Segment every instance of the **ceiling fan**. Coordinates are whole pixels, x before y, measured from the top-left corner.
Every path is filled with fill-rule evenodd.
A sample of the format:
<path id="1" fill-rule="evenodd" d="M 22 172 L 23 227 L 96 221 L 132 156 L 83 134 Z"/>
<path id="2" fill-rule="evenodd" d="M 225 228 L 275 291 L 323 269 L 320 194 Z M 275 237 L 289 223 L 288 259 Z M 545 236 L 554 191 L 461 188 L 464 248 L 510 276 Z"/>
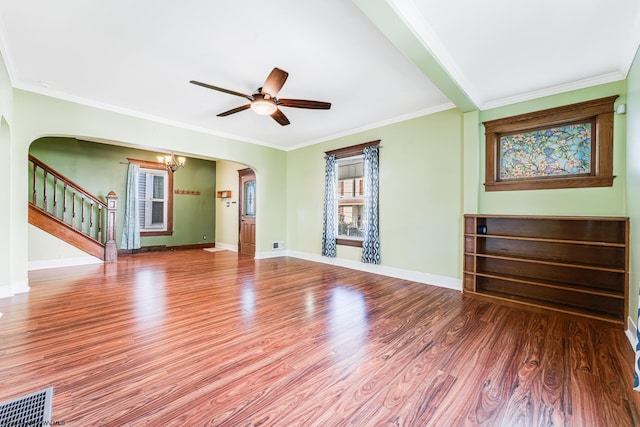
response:
<path id="1" fill-rule="evenodd" d="M 248 95 L 197 81 L 191 79 L 190 83 L 211 89 L 245 98 L 251 103 L 217 114 L 218 117 L 224 117 L 250 108 L 258 114 L 263 115 L 269 115 L 283 127 L 291 123 L 278 107 L 289 107 L 309 109 L 330 109 L 332 103 L 316 101 L 296 99 L 280 99 L 276 97 L 288 77 L 288 73 L 278 68 L 274 68 L 266 79 L 262 87 L 257 89 L 252 95 Z"/>

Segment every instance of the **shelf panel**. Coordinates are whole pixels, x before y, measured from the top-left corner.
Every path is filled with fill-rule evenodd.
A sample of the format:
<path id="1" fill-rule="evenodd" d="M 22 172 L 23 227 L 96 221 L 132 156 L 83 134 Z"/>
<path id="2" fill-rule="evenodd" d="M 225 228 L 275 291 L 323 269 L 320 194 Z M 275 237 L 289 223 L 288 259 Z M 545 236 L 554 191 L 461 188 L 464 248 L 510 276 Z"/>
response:
<path id="1" fill-rule="evenodd" d="M 586 311 L 569 308 L 563 305 L 559 305 L 547 302 L 542 302 L 531 298 L 521 297 L 515 297 L 507 294 L 496 292 L 469 292 L 472 294 L 488 300 L 495 300 L 504 301 L 513 304 L 521 305 L 559 312 L 572 315 L 576 315 L 602 321 L 620 326 L 624 326 L 625 322 L 621 316 L 613 316 L 606 314 L 601 314 L 590 311 Z"/>
<path id="2" fill-rule="evenodd" d="M 519 258 L 523 258 L 567 264 L 574 264 L 589 267 L 624 269 L 625 265 L 625 247 L 595 246 L 584 247 L 562 242 L 536 241 L 527 241 L 511 239 L 501 239 L 486 238 L 477 240 L 476 252 L 486 254 Z"/>
<path id="3" fill-rule="evenodd" d="M 624 243 L 614 243 L 599 241 L 577 240 L 568 240 L 533 237 L 526 237 L 510 236 L 491 234 L 478 234 L 476 235 L 472 235 L 478 238 L 487 238 L 500 239 L 524 241 L 555 243 L 561 243 L 574 245 L 595 246 L 626 248 Z"/>
<path id="4" fill-rule="evenodd" d="M 558 310 L 617 320 L 623 320 L 624 299 L 602 297 L 594 298 L 592 296 L 559 289 L 542 288 L 503 280 L 483 277 L 476 277 L 476 291 L 483 294 L 508 298 L 512 301 L 523 301 L 543 307 L 552 307 Z"/>
<path id="5" fill-rule="evenodd" d="M 479 256 L 475 257 L 474 272 L 498 276 L 502 275 L 520 278 L 524 280 L 535 282 L 545 282 L 553 284 L 561 283 L 571 288 L 586 288 L 605 293 L 624 295 L 626 286 L 626 276 L 624 271 L 609 271 L 577 268 L 573 265 L 565 266 L 542 263 L 534 263 L 529 260 L 518 260 Z"/>
<path id="6" fill-rule="evenodd" d="M 463 286 L 463 290 L 466 291 L 471 291 L 471 292 L 475 291 L 475 287 L 474 286 L 475 282 L 475 278 L 473 274 L 474 273 L 469 273 L 465 272 L 464 275 Z"/>
<path id="7" fill-rule="evenodd" d="M 492 258 L 538 264 L 551 265 L 597 271 L 604 271 L 616 273 L 624 273 L 625 269 L 615 268 L 609 268 L 592 265 L 585 265 L 570 263 L 554 262 L 541 259 L 535 259 L 523 257 L 509 256 L 495 254 L 479 253 L 475 255 L 478 257 Z"/>
<path id="8" fill-rule="evenodd" d="M 573 217 L 529 217 L 507 216 L 501 217 L 487 216 L 485 217 L 477 217 L 476 232 L 478 227 L 482 226 L 486 227 L 486 234 L 492 235 L 539 238 L 573 241 L 583 241 L 617 243 L 626 244 L 626 218 L 607 218 L 587 217 L 583 218 Z"/>
<path id="9" fill-rule="evenodd" d="M 590 288 L 586 286 L 582 287 L 578 285 L 571 286 L 561 282 L 554 282 L 548 281 L 546 282 L 534 280 L 530 278 L 515 275 L 495 274 L 481 272 L 477 272 L 475 276 L 507 281 L 527 285 L 573 292 L 577 292 L 581 294 L 585 294 L 617 299 L 624 299 L 624 292 L 609 292 L 597 289 Z"/>
<path id="10" fill-rule="evenodd" d="M 465 234 L 475 234 L 476 230 L 476 218 L 474 217 L 469 217 L 465 216 L 464 221 L 464 230 Z"/>

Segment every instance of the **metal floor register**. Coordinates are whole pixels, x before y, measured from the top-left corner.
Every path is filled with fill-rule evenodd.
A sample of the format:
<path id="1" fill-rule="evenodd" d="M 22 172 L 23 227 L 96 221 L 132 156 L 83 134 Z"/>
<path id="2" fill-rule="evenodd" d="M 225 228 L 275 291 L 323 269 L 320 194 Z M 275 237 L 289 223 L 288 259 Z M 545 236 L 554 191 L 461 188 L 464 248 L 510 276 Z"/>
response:
<path id="1" fill-rule="evenodd" d="M 7 402 L 0 403 L 0 427 L 9 426 L 14 426 L 43 425 L 46 423 L 51 423 L 53 392 L 53 386 Z"/>

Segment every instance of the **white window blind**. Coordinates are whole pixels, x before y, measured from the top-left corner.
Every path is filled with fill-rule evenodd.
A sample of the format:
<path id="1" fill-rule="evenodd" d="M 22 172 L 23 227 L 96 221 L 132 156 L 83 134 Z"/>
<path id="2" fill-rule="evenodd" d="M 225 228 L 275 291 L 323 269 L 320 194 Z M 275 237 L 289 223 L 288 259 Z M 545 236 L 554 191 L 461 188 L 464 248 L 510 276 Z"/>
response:
<path id="1" fill-rule="evenodd" d="M 168 176 L 168 172 L 164 171 L 145 169 L 141 169 L 139 179 L 139 207 L 140 227 L 141 231 L 165 231 L 167 227 L 168 185 L 167 180 Z"/>

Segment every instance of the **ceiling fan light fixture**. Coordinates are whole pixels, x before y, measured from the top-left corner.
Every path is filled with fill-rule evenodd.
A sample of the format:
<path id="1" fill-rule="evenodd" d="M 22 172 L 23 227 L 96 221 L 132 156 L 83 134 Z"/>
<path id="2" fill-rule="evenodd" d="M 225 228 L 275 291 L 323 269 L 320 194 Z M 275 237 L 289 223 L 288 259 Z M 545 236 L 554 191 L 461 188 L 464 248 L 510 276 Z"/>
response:
<path id="1" fill-rule="evenodd" d="M 284 84 L 288 76 L 287 72 L 276 67 L 271 72 L 268 76 L 263 85 L 250 95 L 192 80 L 191 79 L 190 83 L 210 89 L 236 96 L 249 100 L 250 102 L 238 107 L 223 112 L 216 115 L 218 117 L 225 117 L 251 108 L 255 113 L 260 115 L 269 116 L 275 121 L 282 126 L 286 126 L 290 124 L 289 120 L 279 107 L 289 107 L 307 109 L 322 109 L 327 110 L 331 108 L 331 103 L 310 100 L 298 99 L 280 99 L 276 97 Z"/>
<path id="2" fill-rule="evenodd" d="M 251 104 L 251 109 L 255 112 L 260 115 L 270 115 L 274 113 L 277 109 L 276 104 L 272 100 L 268 100 L 263 98 L 255 99 Z"/>

